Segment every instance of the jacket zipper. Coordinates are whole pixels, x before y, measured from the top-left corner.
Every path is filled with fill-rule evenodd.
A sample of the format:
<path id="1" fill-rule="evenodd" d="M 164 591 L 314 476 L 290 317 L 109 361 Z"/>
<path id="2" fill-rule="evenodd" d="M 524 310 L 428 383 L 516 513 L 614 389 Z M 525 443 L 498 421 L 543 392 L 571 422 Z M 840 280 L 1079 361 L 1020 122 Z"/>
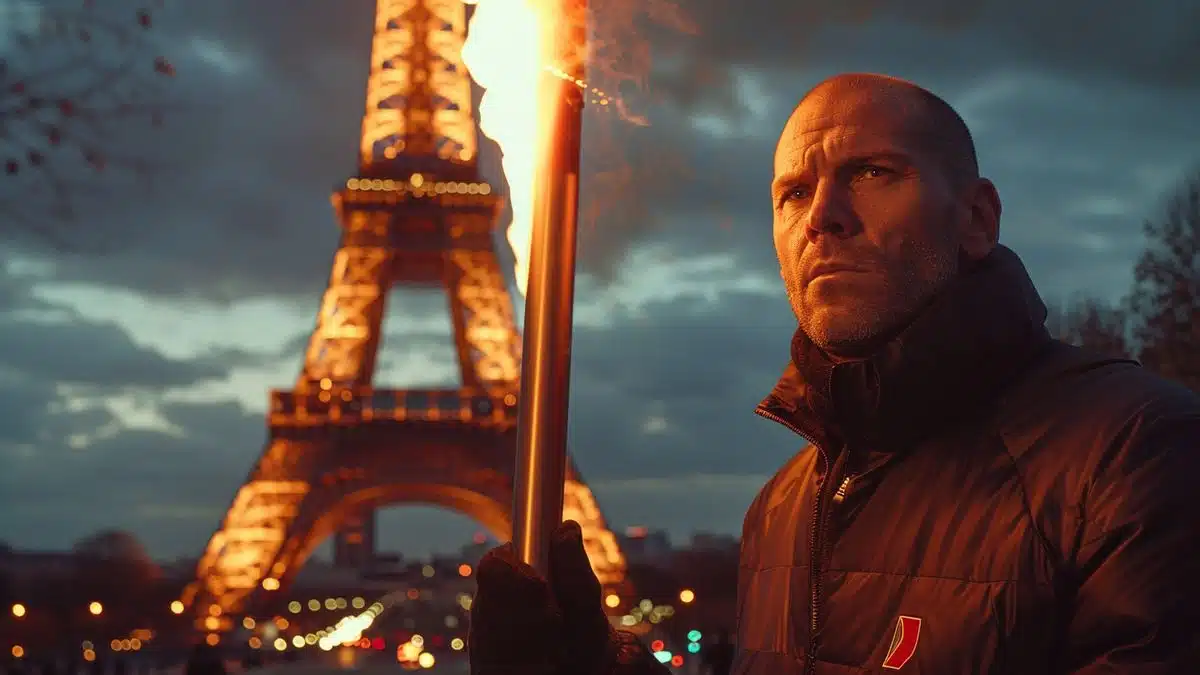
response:
<path id="1" fill-rule="evenodd" d="M 822 562 L 821 550 L 823 523 L 821 508 L 827 481 L 823 472 L 822 480 L 818 484 L 810 531 L 810 618 L 808 651 L 805 666 L 805 675 L 815 675 L 819 625 L 821 590 Z M 829 467 L 828 460 L 822 451 L 822 459 L 828 473 Z"/>
<path id="2" fill-rule="evenodd" d="M 759 407 L 755 412 L 765 418 L 779 423 L 808 441 L 817 451 L 823 465 L 823 469 L 817 483 L 809 540 L 810 550 L 810 612 L 809 640 L 806 653 L 804 675 L 815 675 L 820 611 L 821 587 L 821 549 L 822 505 L 829 472 L 832 468 L 825 450 L 809 435 L 790 422 Z M 837 490 L 843 497 L 849 482 L 848 477 Z"/>
<path id="3" fill-rule="evenodd" d="M 852 474 L 846 476 L 842 481 L 838 489 L 833 497 L 833 501 L 836 505 L 842 503 L 851 484 L 855 476 Z"/>

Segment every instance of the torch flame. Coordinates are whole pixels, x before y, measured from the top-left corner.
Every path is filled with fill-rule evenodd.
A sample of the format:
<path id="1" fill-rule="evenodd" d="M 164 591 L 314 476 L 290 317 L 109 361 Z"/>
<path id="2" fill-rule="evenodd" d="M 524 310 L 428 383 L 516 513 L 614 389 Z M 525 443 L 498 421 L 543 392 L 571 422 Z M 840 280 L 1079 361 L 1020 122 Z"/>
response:
<path id="1" fill-rule="evenodd" d="M 540 107 L 539 84 L 546 66 L 543 62 L 544 19 L 554 16 L 549 12 L 539 12 L 530 0 L 466 0 L 467 4 L 476 4 L 462 51 L 463 60 L 477 84 L 485 89 L 479 108 L 481 131 L 498 144 L 502 152 L 502 166 L 508 183 L 512 220 L 506 234 L 515 256 L 515 280 L 520 293 L 525 294 L 528 280 L 528 262 L 532 233 L 534 182 L 540 159 L 536 154 L 543 147 L 539 133 Z"/>

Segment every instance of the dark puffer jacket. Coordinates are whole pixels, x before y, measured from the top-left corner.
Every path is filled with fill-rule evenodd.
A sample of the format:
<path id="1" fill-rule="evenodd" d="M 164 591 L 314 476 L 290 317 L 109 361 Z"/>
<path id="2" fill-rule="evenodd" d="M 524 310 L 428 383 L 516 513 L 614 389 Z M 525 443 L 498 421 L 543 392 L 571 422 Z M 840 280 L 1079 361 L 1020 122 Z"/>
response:
<path id="1" fill-rule="evenodd" d="M 740 569 L 737 675 L 888 673 L 1041 675 L 1200 674 L 1200 398 L 1125 361 L 1099 359 L 1050 339 L 1043 326 L 1047 312 L 1017 255 L 1002 248 L 961 278 L 896 339 L 870 360 L 834 364 L 798 334 L 793 344 L 793 363 L 757 411 L 811 441 L 762 489 L 745 518 Z"/>

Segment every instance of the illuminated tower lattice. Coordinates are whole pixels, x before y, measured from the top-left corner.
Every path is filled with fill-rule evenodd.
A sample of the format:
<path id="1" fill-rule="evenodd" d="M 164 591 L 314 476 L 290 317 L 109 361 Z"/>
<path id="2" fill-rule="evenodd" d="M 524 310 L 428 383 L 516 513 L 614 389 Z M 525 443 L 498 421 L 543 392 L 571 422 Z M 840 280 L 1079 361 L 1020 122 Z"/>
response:
<path id="1" fill-rule="evenodd" d="M 401 501 L 436 504 L 469 515 L 503 540 L 510 535 L 520 344 L 511 301 L 495 252 L 494 231 L 501 201 L 479 177 L 470 81 L 460 57 L 466 26 L 466 7 L 458 0 L 378 0 L 358 174 L 333 194 L 332 203 L 343 232 L 303 365 L 293 391 L 271 391 L 267 445 L 207 547 L 183 600 L 207 629 L 221 629 L 286 586 L 319 542 L 337 533 L 336 554 L 345 561 L 368 561 L 373 554 L 373 512 L 380 506 Z M 395 285 L 446 289 L 463 386 L 450 390 L 383 390 L 372 386 L 387 291 Z M 593 566 L 606 588 L 624 590 L 625 562 L 589 491 L 572 468 L 565 496 L 566 517 L 581 521 Z"/>

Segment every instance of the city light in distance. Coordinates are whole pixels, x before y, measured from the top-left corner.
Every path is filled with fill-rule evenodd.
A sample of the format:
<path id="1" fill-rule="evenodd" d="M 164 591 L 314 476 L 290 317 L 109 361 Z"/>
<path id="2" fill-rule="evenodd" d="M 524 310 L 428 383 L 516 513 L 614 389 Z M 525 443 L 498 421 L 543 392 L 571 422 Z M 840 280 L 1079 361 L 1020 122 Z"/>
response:
<path id="1" fill-rule="evenodd" d="M 684 589 L 680 591 L 679 596 L 680 601 L 685 604 L 689 604 L 695 600 L 695 593 L 690 589 Z"/>
<path id="2" fill-rule="evenodd" d="M 88 605 L 88 609 L 89 613 L 95 616 L 100 616 L 103 612 L 103 606 L 100 602 L 94 601 Z"/>
<path id="3" fill-rule="evenodd" d="M 139 651 L 142 647 L 142 641 L 136 637 L 132 639 L 113 639 L 110 643 L 110 649 L 115 652 L 126 651 Z"/>
<path id="4" fill-rule="evenodd" d="M 171 601 L 170 610 L 173 614 L 178 615 L 182 614 L 185 608 L 183 602 L 179 600 Z"/>
<path id="5" fill-rule="evenodd" d="M 16 603 L 12 605 L 11 612 L 13 616 L 17 618 L 23 618 L 26 614 L 26 609 L 24 605 L 20 603 Z"/>

